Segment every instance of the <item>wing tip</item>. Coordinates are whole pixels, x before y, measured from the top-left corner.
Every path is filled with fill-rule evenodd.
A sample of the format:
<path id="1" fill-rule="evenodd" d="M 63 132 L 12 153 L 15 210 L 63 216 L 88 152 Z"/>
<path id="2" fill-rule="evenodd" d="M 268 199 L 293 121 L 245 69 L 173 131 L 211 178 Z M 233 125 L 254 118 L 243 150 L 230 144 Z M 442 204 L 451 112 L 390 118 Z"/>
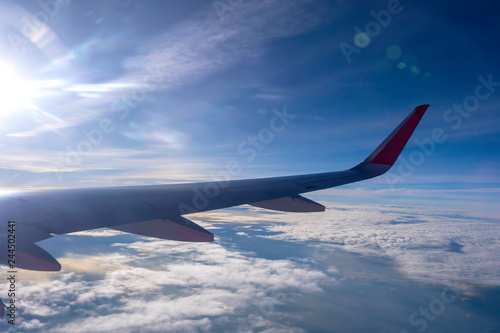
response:
<path id="1" fill-rule="evenodd" d="M 423 104 L 416 107 L 384 141 L 377 148 L 365 161 L 366 163 L 375 164 L 380 164 L 390 166 L 394 164 L 397 159 L 425 113 L 430 105 L 428 104 Z"/>
<path id="2" fill-rule="evenodd" d="M 431 104 L 423 104 L 418 106 L 413 110 L 416 112 L 421 112 L 422 114 L 426 112 L 426 111 L 430 105 Z"/>

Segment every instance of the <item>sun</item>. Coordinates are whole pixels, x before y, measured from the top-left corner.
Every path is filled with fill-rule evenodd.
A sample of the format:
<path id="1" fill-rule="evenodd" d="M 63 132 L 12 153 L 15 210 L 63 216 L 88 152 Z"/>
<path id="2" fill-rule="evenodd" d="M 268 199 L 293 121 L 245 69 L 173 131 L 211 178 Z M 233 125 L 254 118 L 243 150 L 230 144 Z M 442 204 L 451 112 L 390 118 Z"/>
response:
<path id="1" fill-rule="evenodd" d="M 31 103 L 31 99 L 39 95 L 39 93 L 34 84 L 30 81 L 24 80 L 19 76 L 16 73 L 11 67 L 4 63 L 0 62 L 0 115 L 6 115 L 20 109 L 30 108 L 34 106 Z"/>

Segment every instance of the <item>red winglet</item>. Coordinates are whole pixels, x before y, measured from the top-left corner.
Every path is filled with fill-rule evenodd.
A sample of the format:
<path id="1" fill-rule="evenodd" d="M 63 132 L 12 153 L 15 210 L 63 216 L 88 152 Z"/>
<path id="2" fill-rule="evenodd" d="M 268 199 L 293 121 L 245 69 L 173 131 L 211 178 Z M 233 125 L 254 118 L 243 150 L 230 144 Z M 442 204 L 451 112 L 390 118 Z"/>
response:
<path id="1" fill-rule="evenodd" d="M 409 116 L 385 139 L 365 160 L 366 163 L 389 165 L 392 166 L 398 157 L 423 116 L 429 105 L 422 105 L 415 108 Z"/>

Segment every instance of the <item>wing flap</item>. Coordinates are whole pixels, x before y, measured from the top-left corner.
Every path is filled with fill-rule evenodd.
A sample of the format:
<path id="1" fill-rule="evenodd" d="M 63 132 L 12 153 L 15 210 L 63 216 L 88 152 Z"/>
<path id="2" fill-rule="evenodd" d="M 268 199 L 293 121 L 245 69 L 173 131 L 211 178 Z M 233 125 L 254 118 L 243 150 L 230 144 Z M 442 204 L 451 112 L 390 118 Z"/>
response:
<path id="1" fill-rule="evenodd" d="M 283 197 L 275 199 L 263 201 L 252 203 L 250 205 L 261 208 L 280 211 L 289 212 L 321 212 L 325 211 L 325 206 L 304 197 L 298 195 L 293 197 Z"/>
<path id="2" fill-rule="evenodd" d="M 129 233 L 169 240 L 196 242 L 210 242 L 214 240 L 214 235 L 199 225 L 181 216 L 165 219 L 158 219 L 134 223 L 114 226 L 110 227 L 113 229 Z"/>
<path id="3" fill-rule="evenodd" d="M 54 257 L 39 246 L 33 243 L 24 243 L 24 244 L 17 246 L 15 252 L 15 267 L 25 269 L 39 271 L 61 271 L 61 265 Z M 9 265 L 8 256 L 2 256 L 0 263 L 7 265 Z"/>

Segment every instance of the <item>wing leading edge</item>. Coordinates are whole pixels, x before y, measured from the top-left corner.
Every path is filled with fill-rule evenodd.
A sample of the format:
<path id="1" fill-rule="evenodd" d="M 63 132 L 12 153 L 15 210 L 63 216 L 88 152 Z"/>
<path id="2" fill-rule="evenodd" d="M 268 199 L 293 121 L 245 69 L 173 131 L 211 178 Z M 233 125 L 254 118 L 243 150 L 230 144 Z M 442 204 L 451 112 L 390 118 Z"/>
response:
<path id="1" fill-rule="evenodd" d="M 188 214 L 246 204 L 268 209 L 295 212 L 311 212 L 324 211 L 324 206 L 301 196 L 300 194 L 342 185 L 375 177 L 387 172 L 397 159 L 427 109 L 429 105 L 420 105 L 362 162 L 351 169 L 342 171 L 281 177 L 187 184 L 53 190 L 27 191 L 17 191 L 0 197 L 0 212 L 5 220 L 14 218 L 21 227 L 19 237 L 22 241 L 19 255 L 16 259 L 16 267 L 35 270 L 60 270 L 60 266 L 56 259 L 33 243 L 55 235 L 104 227 L 157 238 L 187 241 L 213 241 L 213 234 L 183 216 Z M 0 247 L 6 249 L 7 230 L 0 230 Z M 6 265 L 7 252 L 0 261 Z"/>

